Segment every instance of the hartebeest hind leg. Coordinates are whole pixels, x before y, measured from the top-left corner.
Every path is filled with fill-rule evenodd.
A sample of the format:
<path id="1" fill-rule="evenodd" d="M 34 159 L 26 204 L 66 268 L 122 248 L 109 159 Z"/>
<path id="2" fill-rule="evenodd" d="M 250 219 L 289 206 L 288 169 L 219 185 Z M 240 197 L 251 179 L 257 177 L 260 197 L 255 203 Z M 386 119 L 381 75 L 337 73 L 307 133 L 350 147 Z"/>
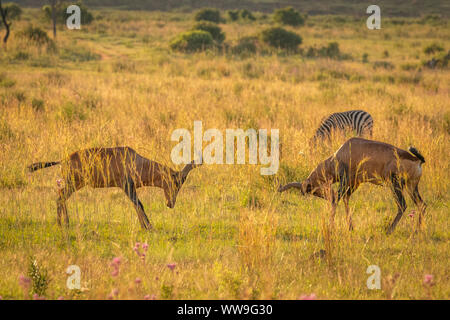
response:
<path id="1" fill-rule="evenodd" d="M 66 179 L 66 183 L 63 188 L 59 190 L 59 196 L 57 202 L 57 222 L 60 227 L 61 225 L 61 218 L 63 214 L 64 216 L 65 225 L 69 226 L 69 219 L 68 215 L 66 202 L 75 190 L 73 184 L 67 182 L 67 180 Z"/>
<path id="2" fill-rule="evenodd" d="M 395 175 L 392 175 L 391 178 L 392 186 L 396 201 L 398 209 L 398 210 L 397 214 L 392 223 L 389 227 L 387 231 L 388 235 L 393 232 L 393 231 L 400 220 L 403 214 L 406 209 L 406 202 L 405 200 L 402 192 L 404 183 Z"/>
<path id="3" fill-rule="evenodd" d="M 417 223 L 417 227 L 420 228 L 422 227 L 422 220 L 427 206 L 426 204 L 421 197 L 418 188 L 418 184 L 415 185 L 415 186 L 408 190 L 412 200 L 413 200 L 419 212 L 418 220 Z"/>
<path id="4" fill-rule="evenodd" d="M 351 211 L 349 207 L 349 199 L 353 192 L 355 192 L 359 185 L 357 183 L 357 185 L 349 187 L 343 197 L 343 201 L 345 205 L 346 215 L 347 222 L 349 230 L 352 231 L 354 228 L 352 220 L 352 216 Z"/>
<path id="5" fill-rule="evenodd" d="M 346 216 L 347 221 L 350 232 L 353 230 L 353 226 L 350 208 L 349 207 L 349 200 L 351 195 L 358 187 L 358 185 L 352 186 L 350 184 L 350 179 L 348 175 L 348 171 L 345 166 L 342 166 L 339 171 L 339 183 L 337 203 L 342 198 L 345 206 Z"/>
<path id="6" fill-rule="evenodd" d="M 133 180 L 129 178 L 126 182 L 124 188 L 124 190 L 127 195 L 133 203 L 135 207 L 141 227 L 144 229 L 150 230 L 151 229 L 151 225 L 146 215 L 142 204 L 138 198 L 136 189 L 135 184 Z"/>

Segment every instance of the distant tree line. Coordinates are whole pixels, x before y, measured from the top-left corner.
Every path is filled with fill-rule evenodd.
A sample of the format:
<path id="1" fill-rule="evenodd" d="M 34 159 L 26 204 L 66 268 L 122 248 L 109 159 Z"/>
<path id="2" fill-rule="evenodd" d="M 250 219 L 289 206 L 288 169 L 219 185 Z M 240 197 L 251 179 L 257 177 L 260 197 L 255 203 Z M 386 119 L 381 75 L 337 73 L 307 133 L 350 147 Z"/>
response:
<path id="1" fill-rule="evenodd" d="M 168 10 L 177 9 L 196 10 L 203 7 L 214 7 L 222 10 L 245 9 L 267 13 L 283 7 L 290 6 L 309 15 L 328 14 L 350 15 L 357 16 L 366 16 L 367 1 L 363 0 L 354 0 L 350 2 L 343 0 L 339 1 L 333 0 L 303 0 L 301 1 L 289 0 L 193 0 L 85 0 L 82 2 L 88 7 L 119 7 L 123 9 L 134 10 L 160 10 L 164 11 Z M 424 16 L 430 14 L 439 14 L 443 17 L 450 17 L 450 12 L 448 9 L 446 0 L 407 1 L 378 0 L 377 5 L 384 9 L 382 13 L 384 17 L 392 17 L 396 16 L 413 17 Z M 46 4 L 46 0 L 10 0 L 24 6 L 37 7 L 41 7 Z"/>

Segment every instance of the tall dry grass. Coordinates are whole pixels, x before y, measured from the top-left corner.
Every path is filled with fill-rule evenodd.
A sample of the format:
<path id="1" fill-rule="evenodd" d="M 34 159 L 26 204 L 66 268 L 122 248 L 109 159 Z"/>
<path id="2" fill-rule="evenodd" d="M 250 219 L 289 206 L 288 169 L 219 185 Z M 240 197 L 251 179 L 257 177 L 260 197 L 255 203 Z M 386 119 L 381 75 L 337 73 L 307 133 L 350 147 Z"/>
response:
<path id="1" fill-rule="evenodd" d="M 429 42 L 438 41 L 448 48 L 448 24 L 438 27 L 413 23 L 406 26 L 389 25 L 377 32 L 368 31 L 364 25 L 354 21 L 329 30 L 326 18 L 314 16 L 305 27 L 297 29 L 304 39 L 302 47 L 323 45 L 338 40 L 342 51 L 352 55 L 352 60 L 305 59 L 298 55 L 257 54 L 248 58 L 217 54 L 213 52 L 188 55 L 169 52 L 167 45 L 173 35 L 189 28 L 192 24 L 189 15 L 170 13 L 130 13 L 112 11 L 103 13 L 104 17 L 78 32 L 60 30 L 55 51 L 24 44 L 13 32 L 6 51 L 1 50 L 0 114 L 0 295 L 5 299 L 21 299 L 33 297 L 18 279 L 27 273 L 29 257 L 33 257 L 50 278 L 45 298 L 102 299 L 112 298 L 203 299 L 294 299 L 313 292 L 319 299 L 396 299 L 449 298 L 449 220 L 449 70 L 429 70 L 419 66 L 426 57 L 422 50 Z M 56 180 L 61 177 L 57 166 L 29 174 L 24 170 L 31 162 L 58 160 L 77 150 L 100 146 L 130 146 L 146 157 L 171 166 L 170 151 L 176 143 L 169 140 L 175 128 L 192 129 L 194 120 L 203 120 L 203 128 L 280 128 L 283 155 L 277 177 L 261 177 L 257 165 L 216 165 L 204 166 L 192 172 L 179 194 L 174 210 L 166 209 L 162 190 L 150 188 L 139 190 L 139 196 L 156 229 L 151 233 L 141 231 L 133 205 L 121 190 L 86 188 L 74 194 L 68 202 L 70 229 L 59 229 L 56 224 Z M 390 189 L 364 185 L 353 195 L 350 203 L 355 227 L 353 232 L 347 231 L 343 205 L 338 207 L 333 230 L 328 225 L 330 207 L 325 201 L 292 193 L 281 196 L 275 193 L 279 182 L 304 179 L 315 166 L 338 148 L 342 137 L 311 150 L 308 142 L 321 118 L 333 112 L 363 108 L 374 117 L 374 138 L 404 148 L 414 145 L 427 159 L 419 187 L 428 207 L 424 232 L 414 235 L 415 209 L 409 198 L 407 211 L 392 236 L 387 237 L 383 231 L 395 214 L 396 207 Z M 263 20 L 254 23 L 222 25 L 229 42 L 256 33 L 270 22 Z M 382 268 L 383 290 L 368 290 L 366 268 L 374 264 Z M 80 266 L 82 290 L 67 290 L 65 269 L 72 264 Z M 133 249 L 136 242 L 149 244 L 144 258 Z M 374 68 L 373 63 L 379 60 L 389 61 L 395 69 Z M 118 274 L 113 277 L 111 263 L 114 257 L 121 257 Z M 433 274 L 435 285 L 430 289 L 422 283 L 426 274 Z M 35 10 L 27 10 L 26 15 L 34 24 L 39 25 Z M 369 63 L 361 62 L 363 53 L 369 53 Z M 406 71 L 401 66 L 407 63 L 417 67 Z M 25 28 L 26 22 L 19 22 L 13 28 Z"/>

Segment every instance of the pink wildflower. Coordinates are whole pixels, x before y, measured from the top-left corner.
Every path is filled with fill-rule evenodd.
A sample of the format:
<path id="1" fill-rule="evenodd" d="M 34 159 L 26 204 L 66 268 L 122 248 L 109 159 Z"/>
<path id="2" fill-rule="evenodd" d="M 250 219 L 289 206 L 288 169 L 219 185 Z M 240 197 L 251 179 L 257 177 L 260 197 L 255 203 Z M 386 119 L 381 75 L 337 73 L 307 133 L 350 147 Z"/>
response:
<path id="1" fill-rule="evenodd" d="M 175 269 L 176 265 L 175 263 L 170 263 L 172 264 L 167 264 L 167 267 L 172 271 Z"/>
<path id="2" fill-rule="evenodd" d="M 429 274 L 427 274 L 424 277 L 424 281 L 422 282 L 426 285 L 432 286 L 434 284 L 433 279 L 433 275 Z"/>
<path id="3" fill-rule="evenodd" d="M 119 266 L 121 263 L 121 257 L 116 257 L 112 260 L 112 264 L 115 265 Z"/>
<path id="4" fill-rule="evenodd" d="M 316 300 L 316 295 L 313 293 L 309 295 L 302 295 L 297 299 L 300 300 Z"/>
<path id="5" fill-rule="evenodd" d="M 63 181 L 64 183 L 63 179 L 57 179 L 56 182 L 58 188 L 61 189 L 63 188 Z"/>

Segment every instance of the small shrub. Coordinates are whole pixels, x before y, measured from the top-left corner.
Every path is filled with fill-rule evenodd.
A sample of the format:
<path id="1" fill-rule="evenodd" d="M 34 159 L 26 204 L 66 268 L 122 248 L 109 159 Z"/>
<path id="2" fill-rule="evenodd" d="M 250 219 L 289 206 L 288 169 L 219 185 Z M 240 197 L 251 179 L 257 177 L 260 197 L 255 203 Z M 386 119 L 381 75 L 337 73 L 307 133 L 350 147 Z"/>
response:
<path id="1" fill-rule="evenodd" d="M 411 63 L 408 63 L 400 65 L 400 68 L 403 70 L 408 71 L 415 70 L 419 67 L 417 66 L 419 65 Z"/>
<path id="2" fill-rule="evenodd" d="M 192 30 L 200 30 L 205 31 L 210 33 L 212 37 L 216 42 L 221 43 L 223 42 L 225 38 L 225 34 L 223 33 L 221 28 L 215 23 L 207 21 L 201 21 L 194 25 L 194 26 Z"/>
<path id="3" fill-rule="evenodd" d="M 387 70 L 391 70 L 395 68 L 393 64 L 387 61 L 375 61 L 373 64 L 373 68 L 375 69 L 382 68 Z"/>
<path id="4" fill-rule="evenodd" d="M 239 10 L 228 10 L 227 13 L 228 17 L 230 21 L 237 21 L 239 18 Z"/>
<path id="5" fill-rule="evenodd" d="M 44 109 L 44 101 L 41 99 L 33 98 L 32 101 L 32 109 L 35 111 L 43 111 Z"/>
<path id="6" fill-rule="evenodd" d="M 364 63 L 368 63 L 368 59 L 369 55 L 368 53 L 364 53 L 362 56 L 362 62 Z"/>
<path id="7" fill-rule="evenodd" d="M 339 44 L 336 42 L 331 42 L 325 47 L 320 48 L 319 52 L 320 56 L 325 57 L 334 58 L 338 58 L 340 57 L 340 53 Z"/>
<path id="8" fill-rule="evenodd" d="M 450 49 L 446 54 L 444 53 L 436 57 L 434 57 L 430 60 L 423 63 L 424 66 L 432 69 L 437 68 L 445 68 L 448 66 L 450 58 Z"/>
<path id="9" fill-rule="evenodd" d="M 71 102 L 67 102 L 61 106 L 60 113 L 60 117 L 64 120 L 70 122 L 71 122 L 75 120 L 80 120 L 82 121 L 87 119 L 87 115 L 86 113 L 80 105 Z"/>
<path id="10" fill-rule="evenodd" d="M 53 42 L 45 31 L 38 27 L 33 27 L 30 23 L 23 31 L 19 32 L 19 36 L 23 37 L 39 46 L 45 45 L 49 45 Z"/>
<path id="11" fill-rule="evenodd" d="M 31 292 L 39 295 L 40 296 L 45 296 L 50 280 L 48 276 L 48 271 L 44 268 L 39 266 L 37 262 L 34 258 L 30 258 L 30 261 L 28 267 L 28 272 L 27 274 L 29 278 L 31 278 L 32 283 Z"/>
<path id="12" fill-rule="evenodd" d="M 279 27 L 272 27 L 262 31 L 261 36 L 262 41 L 267 44 L 273 47 L 290 50 L 295 50 L 302 42 L 302 38 L 297 34 Z"/>
<path id="13" fill-rule="evenodd" d="M 256 53 L 257 49 L 258 39 L 257 37 L 249 36 L 242 38 L 238 40 L 238 43 L 234 46 L 232 48 L 232 53 L 235 54 L 239 55 L 244 54 L 252 54 Z"/>
<path id="14" fill-rule="evenodd" d="M 19 51 L 14 54 L 13 59 L 14 60 L 22 61 L 30 59 L 29 58 L 29 54 L 27 52 L 21 51 Z"/>
<path id="15" fill-rule="evenodd" d="M 242 67 L 242 73 L 246 78 L 253 79 L 259 78 L 260 76 L 264 74 L 264 70 L 261 68 L 262 67 L 256 66 L 250 62 L 246 62 L 248 63 L 244 63 Z"/>
<path id="16" fill-rule="evenodd" d="M 123 61 L 119 60 L 121 61 L 116 61 L 112 64 L 112 68 L 113 72 L 117 72 L 118 73 L 122 72 L 135 73 L 137 70 L 135 62 L 133 61 L 125 60 Z"/>
<path id="17" fill-rule="evenodd" d="M 24 92 L 22 91 L 17 91 L 13 92 L 13 95 L 16 100 L 20 103 L 24 102 L 26 100 L 26 96 Z"/>
<path id="18" fill-rule="evenodd" d="M 196 21 L 208 21 L 212 22 L 219 23 L 222 21 L 220 11 L 216 9 L 208 8 L 203 8 L 196 12 L 194 19 Z"/>
<path id="19" fill-rule="evenodd" d="M 249 20 L 253 21 L 256 20 L 256 19 L 252 13 L 252 12 L 246 9 L 242 9 L 239 14 L 241 18 L 245 20 Z"/>
<path id="20" fill-rule="evenodd" d="M 278 23 L 285 24 L 283 25 L 299 26 L 304 25 L 305 19 L 300 13 L 293 8 L 291 7 L 286 7 L 288 8 L 279 9 L 274 12 L 273 20 Z"/>
<path id="21" fill-rule="evenodd" d="M 8 78 L 5 74 L 1 73 L 0 76 L 0 87 L 9 88 L 13 87 L 16 83 L 16 81 Z"/>
<path id="22" fill-rule="evenodd" d="M 440 45 L 436 43 L 433 43 L 424 48 L 424 53 L 428 55 L 433 54 L 435 53 L 444 51 L 444 48 Z"/>
<path id="23" fill-rule="evenodd" d="M 324 46 L 317 48 L 311 47 L 307 50 L 306 55 L 306 56 L 311 58 L 313 57 L 317 57 L 335 59 L 343 59 L 348 58 L 348 55 L 342 54 L 339 48 L 339 44 L 336 42 L 331 42 Z"/>
<path id="24" fill-rule="evenodd" d="M 195 31 L 190 31 L 182 33 L 172 40 L 170 44 L 170 48 L 175 51 L 189 52 L 193 52 L 205 50 L 212 47 L 214 41 L 210 33 L 205 31 L 199 30 L 193 30 Z"/>

